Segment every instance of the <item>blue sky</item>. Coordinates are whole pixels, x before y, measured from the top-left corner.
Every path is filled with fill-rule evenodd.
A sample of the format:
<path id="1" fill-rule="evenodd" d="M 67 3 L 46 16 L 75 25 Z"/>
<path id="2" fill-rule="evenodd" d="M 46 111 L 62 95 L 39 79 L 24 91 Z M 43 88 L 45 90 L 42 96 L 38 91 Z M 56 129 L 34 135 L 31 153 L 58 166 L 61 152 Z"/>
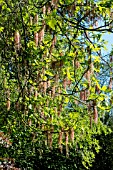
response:
<path id="1" fill-rule="evenodd" d="M 113 33 L 107 34 L 109 33 L 105 33 L 103 36 L 103 39 L 109 42 L 106 44 L 107 51 L 104 51 L 104 54 L 106 54 L 110 52 L 113 47 L 112 48 L 113 42 Z"/>

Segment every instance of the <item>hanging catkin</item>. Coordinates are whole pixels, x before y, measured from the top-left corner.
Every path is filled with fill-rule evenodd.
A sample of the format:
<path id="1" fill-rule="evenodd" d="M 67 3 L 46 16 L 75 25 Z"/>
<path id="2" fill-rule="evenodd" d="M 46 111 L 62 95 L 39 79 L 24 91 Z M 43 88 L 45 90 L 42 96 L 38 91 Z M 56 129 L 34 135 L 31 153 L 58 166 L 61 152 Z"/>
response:
<path id="1" fill-rule="evenodd" d="M 34 94 L 34 98 L 36 102 L 38 95 L 38 94 L 37 90 L 35 90 Z M 36 103 L 34 103 L 34 112 L 38 111 L 37 110 L 37 106 Z"/>
<path id="2" fill-rule="evenodd" d="M 88 104 L 88 111 L 90 123 L 90 128 L 92 128 L 92 115 L 91 110 L 92 106 L 92 102 L 91 100 Z"/>
<path id="3" fill-rule="evenodd" d="M 61 92 L 61 87 L 58 87 L 58 94 L 62 93 Z M 60 95 L 59 96 L 60 98 Z"/>
<path id="4" fill-rule="evenodd" d="M 52 97 L 54 98 L 55 97 L 56 89 L 55 85 L 53 85 L 52 90 Z"/>
<path id="5" fill-rule="evenodd" d="M 34 17 L 30 16 L 30 23 L 31 27 L 33 23 L 33 18 Z"/>
<path id="6" fill-rule="evenodd" d="M 86 100 L 86 90 L 82 91 L 80 93 L 80 100 L 84 100 L 82 101 Z"/>
<path id="7" fill-rule="evenodd" d="M 45 4 L 42 8 L 43 15 L 47 14 L 46 13 L 46 9 Z"/>
<path id="8" fill-rule="evenodd" d="M 38 46 L 38 37 L 39 37 L 37 32 L 34 33 L 34 38 L 36 46 Z"/>
<path id="9" fill-rule="evenodd" d="M 68 152 L 68 132 L 66 132 L 65 135 L 66 148 L 66 155 L 68 158 L 69 153 Z"/>
<path id="10" fill-rule="evenodd" d="M 94 118 L 94 122 L 97 123 L 98 121 L 98 113 L 96 103 L 94 100 L 93 105 L 93 110 Z"/>
<path id="11" fill-rule="evenodd" d="M 49 88 L 51 84 L 49 79 L 47 82 L 47 87 Z"/>
<path id="12" fill-rule="evenodd" d="M 7 99 L 7 111 L 11 110 L 10 109 L 10 99 Z"/>
<path id="13" fill-rule="evenodd" d="M 59 104 L 58 115 L 59 117 L 62 110 L 62 104 Z"/>
<path id="14" fill-rule="evenodd" d="M 56 116 L 57 111 L 57 107 L 54 107 L 55 114 Z"/>
<path id="15" fill-rule="evenodd" d="M 80 91 L 80 99 L 83 100 L 84 100 L 84 91 Z"/>
<path id="16" fill-rule="evenodd" d="M 58 0 L 52 0 L 51 3 L 51 5 L 55 7 L 56 8 L 57 8 Z"/>
<path id="17" fill-rule="evenodd" d="M 70 130 L 70 139 L 73 144 L 74 142 L 74 129 L 72 127 Z"/>
<path id="18" fill-rule="evenodd" d="M 89 69 L 86 74 L 86 78 L 88 82 L 88 86 L 90 87 L 91 86 L 91 82 L 90 78 L 91 74 Z"/>
<path id="19" fill-rule="evenodd" d="M 97 108 L 98 107 L 94 106 L 94 122 L 97 123 L 98 121 L 98 113 Z"/>
<path id="20" fill-rule="evenodd" d="M 35 92 L 34 96 L 35 100 L 37 100 L 38 94 L 37 90 L 35 90 Z"/>
<path id="21" fill-rule="evenodd" d="M 100 92 L 100 90 L 98 86 L 96 84 L 95 88 L 95 92 L 99 94 Z"/>
<path id="22" fill-rule="evenodd" d="M 113 90 L 112 89 L 113 81 L 111 76 L 110 78 L 109 83 L 109 89 Z"/>
<path id="23" fill-rule="evenodd" d="M 91 62 L 90 67 L 90 74 L 92 75 L 94 72 L 94 66 L 93 62 Z"/>
<path id="24" fill-rule="evenodd" d="M 38 37 L 38 32 L 34 32 L 34 40 L 37 47 L 38 45 L 38 40 L 39 42 Z M 38 24 L 38 14 L 36 14 L 34 20 L 34 24 Z"/>
<path id="25" fill-rule="evenodd" d="M 75 61 L 75 66 L 77 69 L 81 66 L 80 65 L 79 61 Z"/>
<path id="26" fill-rule="evenodd" d="M 60 74 L 56 74 L 55 77 L 55 84 L 58 85 L 59 75 Z"/>
<path id="27" fill-rule="evenodd" d="M 55 47 L 56 41 L 56 35 L 54 35 L 52 40 L 51 45 L 49 52 L 49 53 L 51 57 L 52 52 Z"/>
<path id="28" fill-rule="evenodd" d="M 71 82 L 71 80 L 67 80 L 67 84 L 70 88 Z"/>
<path id="29" fill-rule="evenodd" d="M 42 28 L 40 30 L 38 34 L 38 38 L 39 44 L 41 44 L 44 38 L 45 25 L 45 21 L 43 19 L 42 24 Z"/>
<path id="30" fill-rule="evenodd" d="M 58 36 L 54 35 L 53 41 L 54 47 L 56 45 L 57 37 Z"/>
<path id="31" fill-rule="evenodd" d="M 47 8 L 47 14 L 50 14 L 51 10 L 51 5 L 49 4 Z"/>
<path id="32" fill-rule="evenodd" d="M 84 90 L 84 102 L 87 98 L 86 93 L 86 90 Z"/>
<path id="33" fill-rule="evenodd" d="M 62 130 L 60 133 L 59 131 L 58 143 L 61 154 L 62 152 L 62 148 L 63 150 L 62 146 L 63 134 Z"/>
<path id="34" fill-rule="evenodd" d="M 42 42 L 44 38 L 44 25 L 40 31 L 39 30 L 38 37 L 39 43 L 43 43 Z"/>
<path id="35" fill-rule="evenodd" d="M 91 72 L 93 72 L 93 66 L 94 65 L 90 64 L 90 70 L 87 71 L 85 75 L 86 78 L 88 82 L 88 89 L 86 91 L 86 98 L 87 100 L 90 94 L 90 90 L 89 89 L 91 85 Z"/>
<path id="36" fill-rule="evenodd" d="M 45 96 L 46 94 L 47 86 L 47 82 L 45 80 L 43 83 L 43 89 Z"/>
<path id="37" fill-rule="evenodd" d="M 11 110 L 10 109 L 10 93 L 8 89 L 7 94 L 7 101 L 6 103 L 7 111 Z"/>
<path id="38" fill-rule="evenodd" d="M 31 119 L 28 119 L 28 125 L 31 126 L 32 124 L 32 123 Z"/>
<path id="39" fill-rule="evenodd" d="M 75 99 L 75 104 L 78 105 L 78 101 L 79 100 Z"/>
<path id="40" fill-rule="evenodd" d="M 48 132 L 48 145 L 50 148 L 51 150 L 52 148 L 52 133 L 50 132 Z"/>
<path id="41" fill-rule="evenodd" d="M 36 14 L 34 18 L 34 24 L 38 24 L 38 14 Z"/>
<path id="42" fill-rule="evenodd" d="M 63 87 L 66 92 L 66 90 L 67 82 L 66 77 L 63 81 Z"/>
<path id="43" fill-rule="evenodd" d="M 15 108 L 18 112 L 20 108 L 20 106 L 19 101 L 18 100 L 15 104 Z"/>
<path id="44" fill-rule="evenodd" d="M 14 39 L 15 49 L 18 50 L 20 49 L 20 36 L 19 31 L 16 31 L 14 37 Z"/>

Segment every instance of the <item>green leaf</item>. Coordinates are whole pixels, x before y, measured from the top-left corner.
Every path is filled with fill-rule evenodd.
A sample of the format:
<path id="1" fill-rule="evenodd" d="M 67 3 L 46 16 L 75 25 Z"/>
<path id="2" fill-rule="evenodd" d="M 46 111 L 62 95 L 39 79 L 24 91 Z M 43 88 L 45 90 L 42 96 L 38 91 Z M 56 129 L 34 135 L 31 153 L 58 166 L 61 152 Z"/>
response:
<path id="1" fill-rule="evenodd" d="M 105 87 L 104 85 L 101 89 L 102 91 L 106 91 L 107 89 L 106 85 Z"/>
<path id="2" fill-rule="evenodd" d="M 46 74 L 50 76 L 54 76 L 54 74 L 48 70 L 46 70 L 45 73 Z"/>
<path id="3" fill-rule="evenodd" d="M 5 27 L 0 27 L 0 32 L 3 32 L 4 28 Z"/>
<path id="4" fill-rule="evenodd" d="M 54 31 L 55 29 L 55 27 L 57 23 L 57 22 L 54 18 L 48 21 L 48 23 L 49 27 L 53 29 Z"/>

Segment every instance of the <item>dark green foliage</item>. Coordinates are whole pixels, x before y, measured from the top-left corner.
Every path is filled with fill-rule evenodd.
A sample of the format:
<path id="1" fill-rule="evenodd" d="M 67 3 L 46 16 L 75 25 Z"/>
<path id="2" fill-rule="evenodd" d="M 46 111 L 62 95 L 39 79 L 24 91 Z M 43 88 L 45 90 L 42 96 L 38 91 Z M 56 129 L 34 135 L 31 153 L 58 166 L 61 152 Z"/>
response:
<path id="1" fill-rule="evenodd" d="M 104 135 L 104 134 L 98 137 L 98 138 L 101 148 L 99 153 L 95 155 L 95 160 L 91 169 L 92 170 L 101 170 L 99 169 L 104 170 L 113 170 L 113 133 L 106 135 Z"/>

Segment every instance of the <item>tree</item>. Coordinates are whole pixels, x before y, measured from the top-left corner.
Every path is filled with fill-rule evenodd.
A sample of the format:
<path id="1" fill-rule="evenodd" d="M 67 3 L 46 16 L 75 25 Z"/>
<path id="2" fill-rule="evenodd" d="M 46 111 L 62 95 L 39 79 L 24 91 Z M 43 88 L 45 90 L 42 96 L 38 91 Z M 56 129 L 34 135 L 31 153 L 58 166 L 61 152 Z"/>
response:
<path id="1" fill-rule="evenodd" d="M 111 109 L 112 97 L 112 52 L 110 58 L 111 64 L 101 53 L 101 49 L 104 48 L 104 41 L 101 37 L 103 32 L 113 32 L 112 27 L 112 13 L 111 9 L 113 5 L 111 1 L 85 1 L 81 0 L 75 1 L 66 0 L 68 1 L 56 0 L 48 1 L 36 0 L 35 2 L 30 0 L 14 1 L 1 0 L 1 13 L 0 15 L 1 25 L 0 29 L 1 33 L 1 74 L 0 72 L 1 80 L 0 84 L 1 90 L 1 127 L 1 131 L 8 135 L 12 143 L 7 153 L 10 157 L 15 158 L 16 163 L 19 163 L 19 167 L 32 168 L 36 165 L 36 161 L 43 160 L 44 156 L 43 153 L 47 152 L 47 158 L 45 161 L 45 169 L 50 168 L 54 165 L 58 166 L 53 161 L 49 168 L 49 158 L 48 153 L 51 154 L 52 161 L 52 152 L 59 154 L 58 159 L 61 155 L 61 160 L 68 159 L 73 155 L 73 168 L 88 168 L 94 159 L 94 150 L 99 151 L 98 139 L 92 138 L 97 134 L 99 134 L 107 129 L 102 123 L 100 119 L 104 111 Z M 110 79 L 108 84 L 102 85 L 100 75 L 104 65 L 108 68 Z M 76 161 L 74 163 L 74 156 L 82 162 L 79 166 Z M 65 165 L 57 169 L 67 168 Z"/>

